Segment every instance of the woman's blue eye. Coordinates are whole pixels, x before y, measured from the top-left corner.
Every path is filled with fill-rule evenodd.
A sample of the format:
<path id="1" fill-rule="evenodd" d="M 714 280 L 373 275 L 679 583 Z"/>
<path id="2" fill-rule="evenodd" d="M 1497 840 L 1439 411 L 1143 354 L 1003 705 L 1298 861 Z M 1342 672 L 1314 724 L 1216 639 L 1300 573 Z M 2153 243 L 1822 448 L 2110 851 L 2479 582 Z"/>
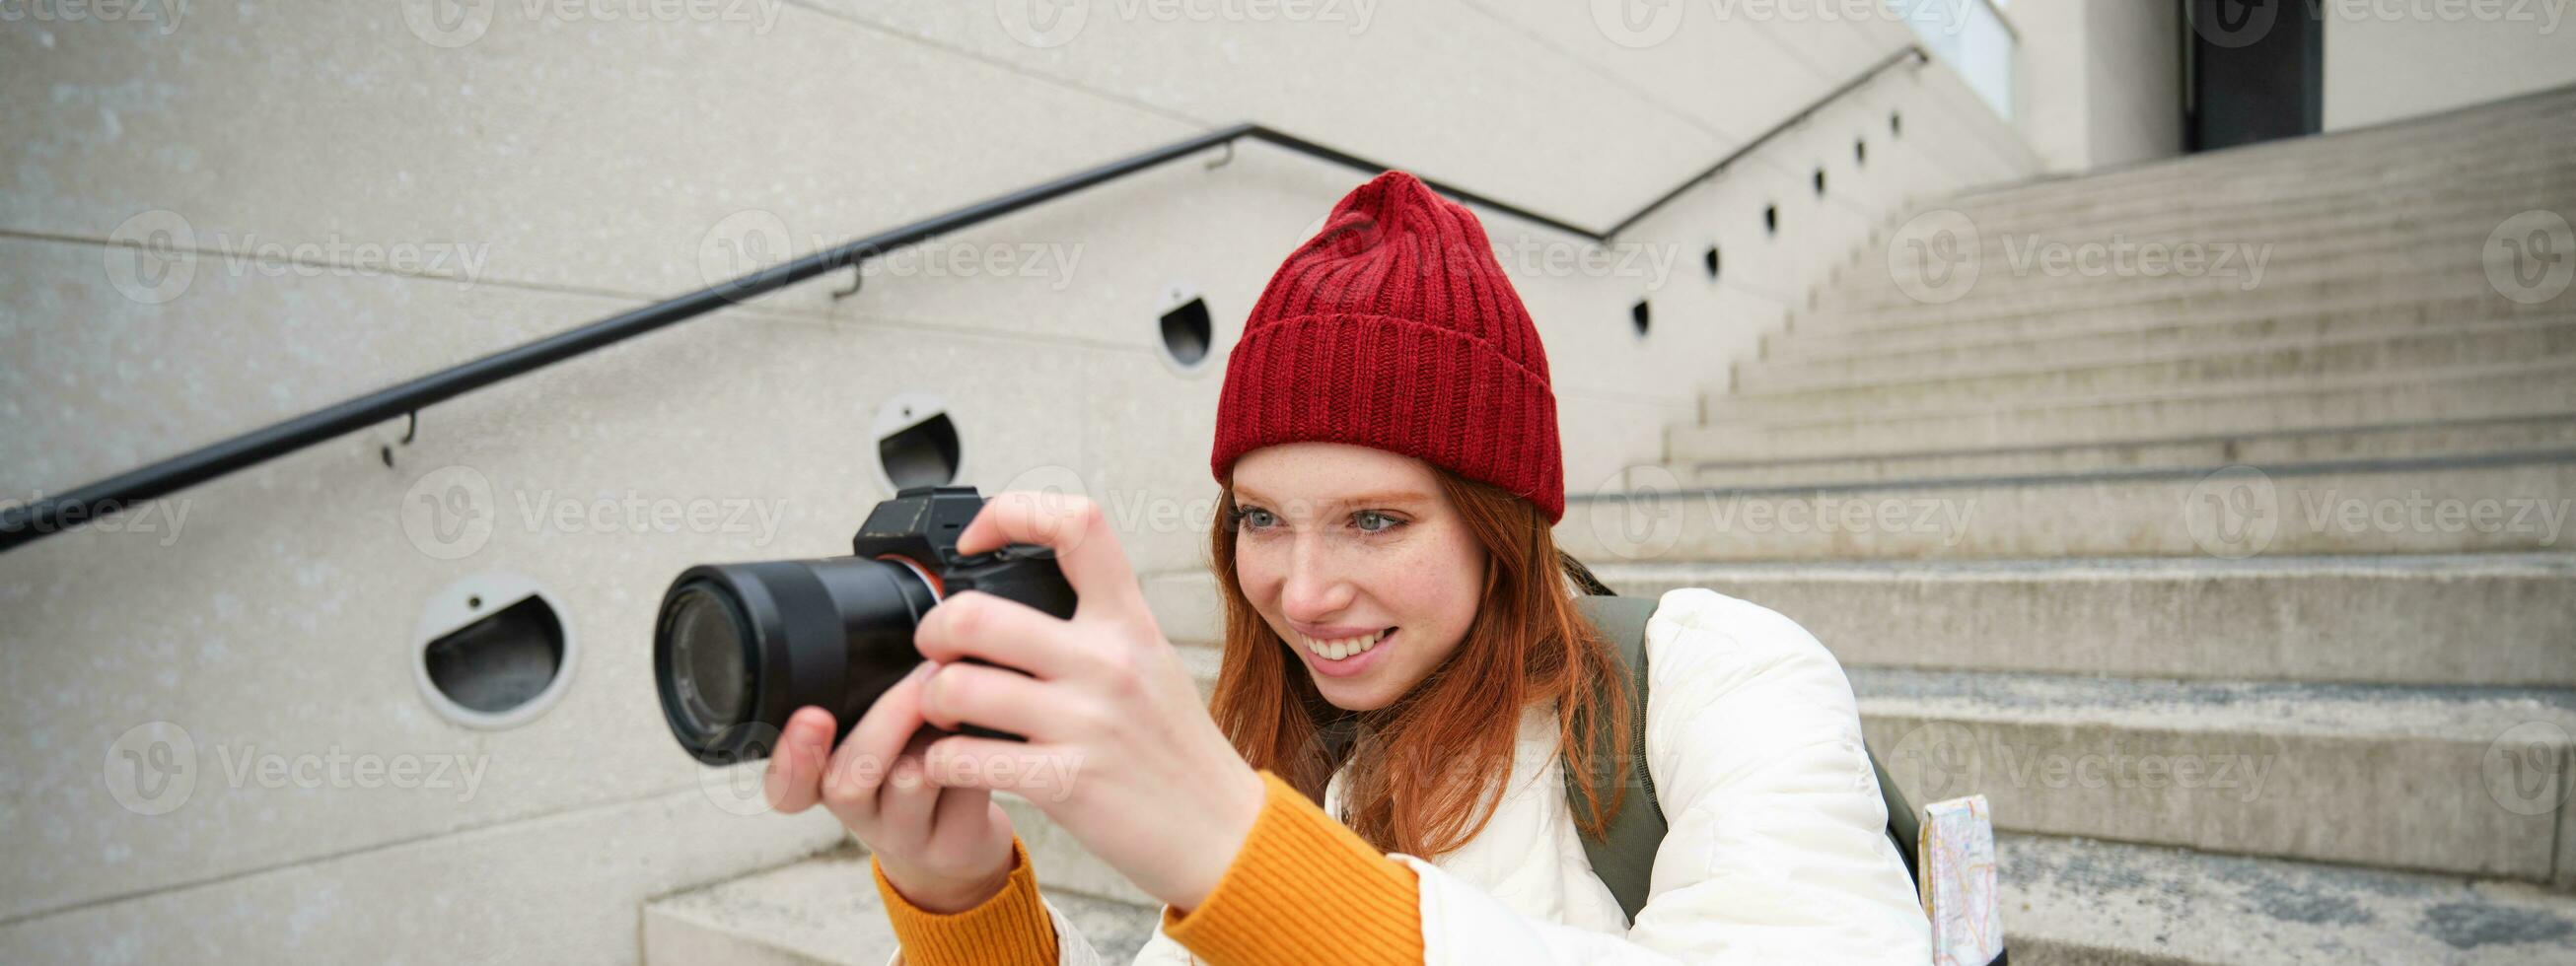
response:
<path id="1" fill-rule="evenodd" d="M 1235 515 L 1238 525 L 1249 523 L 1256 527 L 1266 526 L 1269 516 L 1267 511 L 1256 508 L 1237 509 Z"/>
<path id="2" fill-rule="evenodd" d="M 1373 511 L 1363 511 L 1354 515 L 1354 519 L 1360 521 L 1375 520 L 1380 521 L 1385 525 L 1374 528 L 1364 525 L 1359 528 L 1366 533 L 1382 533 L 1395 528 L 1400 522 L 1386 515 Z"/>

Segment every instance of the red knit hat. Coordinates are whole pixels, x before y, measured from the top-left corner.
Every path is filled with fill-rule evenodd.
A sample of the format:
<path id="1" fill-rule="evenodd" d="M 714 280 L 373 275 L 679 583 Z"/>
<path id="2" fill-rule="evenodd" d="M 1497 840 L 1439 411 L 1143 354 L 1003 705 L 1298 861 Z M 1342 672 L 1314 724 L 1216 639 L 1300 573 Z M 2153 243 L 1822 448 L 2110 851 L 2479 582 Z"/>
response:
<path id="1" fill-rule="evenodd" d="M 1346 442 L 1412 456 L 1528 498 L 1554 525 L 1563 515 L 1562 461 L 1553 393 L 1543 347 L 1531 319 L 1501 268 L 1477 218 L 1403 171 L 1387 171 L 1341 199 L 1316 235 L 1288 255 L 1247 318 L 1242 337 L 1230 354 L 1217 416 L 1212 472 L 1223 483 L 1238 456 L 1263 446 L 1300 441 Z"/>

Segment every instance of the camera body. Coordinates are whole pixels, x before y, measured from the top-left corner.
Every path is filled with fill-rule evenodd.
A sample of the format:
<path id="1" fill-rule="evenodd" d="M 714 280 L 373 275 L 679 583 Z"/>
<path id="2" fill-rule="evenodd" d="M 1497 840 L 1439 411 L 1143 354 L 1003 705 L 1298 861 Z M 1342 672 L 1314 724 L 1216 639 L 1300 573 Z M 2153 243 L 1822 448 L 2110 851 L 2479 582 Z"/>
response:
<path id="1" fill-rule="evenodd" d="M 1077 602 L 1049 547 L 1013 545 L 973 555 L 958 553 L 957 537 L 987 502 L 972 486 L 907 487 L 872 510 L 853 539 L 851 557 L 695 565 L 681 572 L 666 592 L 655 624 L 656 683 L 666 719 L 680 745 L 705 764 L 724 765 L 768 756 L 792 711 L 811 703 L 834 713 L 835 745 L 882 695 L 923 660 L 912 639 L 921 618 L 949 594 L 972 589 L 1017 601 L 1059 618 L 1071 618 Z M 961 732 L 1016 741 L 1021 736 L 961 723 Z"/>
<path id="2" fill-rule="evenodd" d="M 943 588 L 940 596 L 964 590 L 979 590 L 1024 603 L 1063 619 L 1070 619 L 1076 604 L 1076 597 L 1055 563 L 1053 549 L 1028 545 L 1011 545 L 981 554 L 963 555 L 956 550 L 957 537 L 987 501 L 972 485 L 904 488 L 895 498 L 879 503 L 862 523 L 852 542 L 854 557 L 920 563 L 936 571 L 925 576 Z"/>

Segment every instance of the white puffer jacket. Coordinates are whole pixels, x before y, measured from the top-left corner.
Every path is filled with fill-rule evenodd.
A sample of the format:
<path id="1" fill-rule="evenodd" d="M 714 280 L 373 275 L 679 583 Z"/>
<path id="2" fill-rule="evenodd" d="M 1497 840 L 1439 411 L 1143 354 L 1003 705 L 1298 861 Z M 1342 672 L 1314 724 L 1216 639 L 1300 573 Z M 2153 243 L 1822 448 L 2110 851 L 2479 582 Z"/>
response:
<path id="1" fill-rule="evenodd" d="M 1700 587 L 1664 593 L 1648 624 L 1647 760 L 1670 829 L 1655 858 L 1649 902 L 1630 927 L 1610 890 L 1592 873 L 1565 797 L 1552 704 L 1524 712 L 1512 776 L 1493 820 L 1463 847 L 1436 860 L 1389 852 L 1418 872 L 1426 962 L 1431 964 L 1558 963 L 1926 964 L 1932 960 L 1929 927 L 1901 859 L 1884 832 L 1886 813 L 1863 746 L 1855 698 L 1840 665 L 1812 635 L 1781 614 Z M 1101 959 L 1068 918 L 1050 904 L 1064 966 L 1095 966 Z M 1134 962 L 1179 966 L 1196 960 L 1159 929 Z M 1328 814 L 1342 816 L 1338 775 L 1325 795 Z"/>

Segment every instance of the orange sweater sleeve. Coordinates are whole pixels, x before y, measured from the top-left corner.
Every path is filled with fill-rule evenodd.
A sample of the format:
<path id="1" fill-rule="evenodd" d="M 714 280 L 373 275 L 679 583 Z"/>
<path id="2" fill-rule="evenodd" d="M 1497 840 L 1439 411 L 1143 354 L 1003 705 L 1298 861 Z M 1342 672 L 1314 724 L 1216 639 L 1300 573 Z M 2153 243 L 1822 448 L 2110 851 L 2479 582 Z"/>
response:
<path id="1" fill-rule="evenodd" d="M 1058 944 L 1052 921 L 1042 902 L 1033 868 L 1023 842 L 1014 834 L 1012 845 L 1013 867 L 1003 890 L 975 907 L 952 914 L 933 913 L 913 905 L 892 886 L 872 854 L 870 861 L 872 874 L 908 966 L 1053 966 L 1058 960 Z"/>
<path id="2" fill-rule="evenodd" d="M 1383 854 L 1275 774 L 1265 769 L 1266 798 L 1244 845 L 1203 904 L 1183 915 L 1165 907 L 1161 923 L 1165 934 L 1216 966 L 1302 966 L 1314 963 L 1359 964 L 1421 964 L 1424 957 L 1417 876 L 1410 867 Z"/>
<path id="3" fill-rule="evenodd" d="M 1425 950 L 1419 917 L 1419 883 L 1412 869 L 1380 852 L 1272 772 L 1262 770 L 1266 798 L 1242 847 L 1202 905 L 1184 915 L 1165 906 L 1160 923 L 1165 934 L 1214 966 L 1301 966 L 1325 962 L 1366 966 L 1422 963 Z M 1011 966 L 1055 963 L 1058 951 L 1051 920 L 1043 907 L 1023 844 L 1014 836 L 1014 869 L 1004 890 L 977 907 L 947 916 L 912 907 L 877 870 L 875 880 L 908 963 L 920 966 Z"/>

